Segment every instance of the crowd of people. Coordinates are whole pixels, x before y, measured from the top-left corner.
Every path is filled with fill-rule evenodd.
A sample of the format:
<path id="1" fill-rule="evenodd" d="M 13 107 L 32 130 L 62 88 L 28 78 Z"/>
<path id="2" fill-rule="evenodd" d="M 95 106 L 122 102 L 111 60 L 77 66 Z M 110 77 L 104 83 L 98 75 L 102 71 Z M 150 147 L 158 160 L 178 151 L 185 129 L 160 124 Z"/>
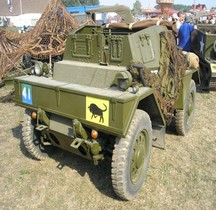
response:
<path id="1" fill-rule="evenodd" d="M 198 27 L 194 24 L 194 20 L 192 14 L 186 14 L 183 12 L 178 12 L 177 14 L 175 13 L 172 15 L 168 17 L 159 16 L 149 17 L 151 19 L 159 19 L 164 20 L 171 21 L 175 22 L 177 31 L 177 35 L 176 40 L 178 46 L 184 51 L 189 52 L 192 50 L 191 41 L 191 33 Z"/>
<path id="2" fill-rule="evenodd" d="M 191 41 L 191 33 L 198 27 L 194 24 L 193 23 L 193 19 L 191 15 L 185 16 L 185 14 L 181 12 L 180 12 L 177 14 L 174 13 L 172 16 L 172 21 L 174 21 L 176 22 L 177 34 L 177 45 L 184 51 L 189 52 L 192 50 Z"/>
<path id="3" fill-rule="evenodd" d="M 184 51 L 190 52 L 192 47 L 191 46 L 191 34 L 196 28 L 197 30 L 197 25 L 195 24 L 201 24 L 199 23 L 206 24 L 216 24 L 216 17 L 215 13 L 211 14 L 210 13 L 206 15 L 199 17 L 199 18 L 190 13 L 178 12 L 179 13 L 174 13 L 174 14 L 167 17 L 164 17 L 156 14 L 147 16 L 146 19 L 158 19 L 170 21 L 174 21 L 176 25 L 177 31 L 177 45 Z"/>
<path id="4" fill-rule="evenodd" d="M 216 17 L 214 16 L 210 16 L 212 15 L 208 16 L 207 17 L 205 21 L 206 24 L 216 24 Z"/>

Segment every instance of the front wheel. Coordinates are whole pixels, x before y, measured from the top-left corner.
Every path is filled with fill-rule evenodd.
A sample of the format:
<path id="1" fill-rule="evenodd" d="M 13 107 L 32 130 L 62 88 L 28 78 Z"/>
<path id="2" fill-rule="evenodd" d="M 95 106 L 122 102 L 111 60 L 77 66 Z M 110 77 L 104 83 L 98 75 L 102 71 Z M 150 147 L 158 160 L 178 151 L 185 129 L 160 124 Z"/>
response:
<path id="1" fill-rule="evenodd" d="M 192 127 L 193 122 L 195 114 L 195 110 L 196 94 L 196 86 L 194 81 L 192 79 L 191 81 L 188 93 L 186 96 L 183 110 L 176 110 L 176 119 L 175 117 L 176 130 L 178 134 L 184 136 L 189 132 Z"/>
<path id="2" fill-rule="evenodd" d="M 47 147 L 51 147 L 49 146 L 44 146 L 41 142 L 41 132 L 35 129 L 36 121 L 31 118 L 31 114 L 30 110 L 26 109 L 24 117 L 24 121 L 22 127 L 22 137 L 23 143 L 26 149 L 30 155 L 34 158 L 38 160 L 43 160 L 47 158 L 48 156 L 47 151 Z"/>
<path id="3" fill-rule="evenodd" d="M 116 141 L 113 153 L 112 162 L 112 168 L 111 172 L 112 176 L 112 183 L 115 193 L 121 198 L 125 200 L 131 200 L 139 192 L 144 181 L 146 176 L 149 163 L 150 159 L 152 144 L 152 131 L 151 122 L 149 117 L 147 113 L 141 110 L 136 110 L 134 117 L 129 128 L 128 133 L 125 138 L 117 138 Z"/>

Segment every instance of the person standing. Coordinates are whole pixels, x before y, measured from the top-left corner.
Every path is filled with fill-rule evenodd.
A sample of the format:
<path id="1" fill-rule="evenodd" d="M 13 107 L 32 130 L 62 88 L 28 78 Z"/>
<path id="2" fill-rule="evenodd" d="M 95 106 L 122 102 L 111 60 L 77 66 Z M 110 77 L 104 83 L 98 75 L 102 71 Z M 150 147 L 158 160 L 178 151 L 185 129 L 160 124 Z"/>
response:
<path id="1" fill-rule="evenodd" d="M 191 16 L 186 16 L 184 22 L 180 27 L 178 33 L 178 46 L 184 51 L 190 52 L 192 50 L 191 37 L 191 33 L 195 30 L 193 29 L 197 29 L 197 26 L 193 24 L 192 25 L 192 20 L 193 20 Z"/>
<path id="2" fill-rule="evenodd" d="M 178 15 L 177 13 L 178 18 L 176 22 L 176 25 L 178 31 L 181 25 L 182 25 L 184 21 L 185 15 L 183 12 L 178 12 Z"/>

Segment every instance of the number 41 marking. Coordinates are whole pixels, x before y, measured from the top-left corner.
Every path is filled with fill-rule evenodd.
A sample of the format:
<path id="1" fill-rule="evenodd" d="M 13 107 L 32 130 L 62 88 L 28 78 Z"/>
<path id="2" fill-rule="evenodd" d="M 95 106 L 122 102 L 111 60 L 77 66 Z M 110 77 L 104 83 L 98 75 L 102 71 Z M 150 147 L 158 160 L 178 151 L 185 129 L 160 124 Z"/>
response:
<path id="1" fill-rule="evenodd" d="M 27 84 L 21 84 L 22 92 L 22 101 L 23 103 L 32 104 L 32 86 Z"/>

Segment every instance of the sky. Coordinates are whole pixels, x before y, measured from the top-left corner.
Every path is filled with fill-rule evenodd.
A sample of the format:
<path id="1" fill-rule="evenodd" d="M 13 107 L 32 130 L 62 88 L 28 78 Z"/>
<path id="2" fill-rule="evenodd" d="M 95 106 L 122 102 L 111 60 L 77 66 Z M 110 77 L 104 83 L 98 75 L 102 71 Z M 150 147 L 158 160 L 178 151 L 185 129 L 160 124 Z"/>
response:
<path id="1" fill-rule="evenodd" d="M 205 4 L 208 10 L 209 9 L 212 7 L 216 7 L 216 0 L 174 0 L 174 4 L 191 5 L 195 3 L 196 4 Z M 101 5 L 109 5 L 120 4 L 128 6 L 132 9 L 134 4 L 136 0 L 103 0 L 99 0 Z M 153 7 L 158 4 L 156 4 L 156 0 L 152 1 L 153 0 L 138 0 L 141 2 L 142 6 L 142 8 L 148 7 L 149 3 L 151 7 Z"/>

